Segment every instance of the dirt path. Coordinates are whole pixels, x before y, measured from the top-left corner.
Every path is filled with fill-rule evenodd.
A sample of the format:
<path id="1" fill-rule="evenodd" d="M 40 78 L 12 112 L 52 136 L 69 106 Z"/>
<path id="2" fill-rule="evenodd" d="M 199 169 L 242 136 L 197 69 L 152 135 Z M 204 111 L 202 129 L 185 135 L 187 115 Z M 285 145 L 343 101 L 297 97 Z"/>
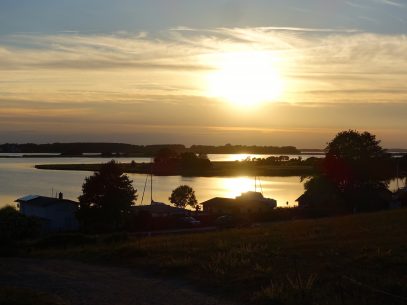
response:
<path id="1" fill-rule="evenodd" d="M 54 295 L 73 305 L 128 305 L 132 304 L 143 305 L 216 305 L 231 305 L 231 303 L 219 300 L 197 291 L 187 284 L 169 280 L 146 277 L 134 270 L 122 268 L 90 265 L 73 261 L 41 259 L 0 258 L 0 286 L 7 286 L 28 288 Z"/>

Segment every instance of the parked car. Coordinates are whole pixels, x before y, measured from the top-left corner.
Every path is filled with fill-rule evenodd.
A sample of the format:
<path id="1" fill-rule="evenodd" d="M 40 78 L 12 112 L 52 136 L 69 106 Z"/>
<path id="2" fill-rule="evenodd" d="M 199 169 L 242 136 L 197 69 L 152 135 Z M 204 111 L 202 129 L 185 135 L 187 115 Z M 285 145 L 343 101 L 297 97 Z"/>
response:
<path id="1" fill-rule="evenodd" d="M 236 220 L 233 216 L 229 215 L 225 215 L 218 217 L 215 221 L 216 226 L 219 228 L 231 228 L 236 226 Z"/>
<path id="2" fill-rule="evenodd" d="M 186 216 L 178 219 L 178 222 L 182 225 L 188 227 L 195 227 L 200 225 L 201 223 L 200 221 L 190 216 Z"/>

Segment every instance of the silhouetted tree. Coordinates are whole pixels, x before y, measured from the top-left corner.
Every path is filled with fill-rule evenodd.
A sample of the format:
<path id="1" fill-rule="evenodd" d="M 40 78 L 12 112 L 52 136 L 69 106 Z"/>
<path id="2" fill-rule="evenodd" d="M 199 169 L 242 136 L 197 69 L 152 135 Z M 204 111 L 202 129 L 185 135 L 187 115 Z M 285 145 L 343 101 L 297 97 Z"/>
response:
<path id="1" fill-rule="evenodd" d="M 170 202 L 174 204 L 176 206 L 181 208 L 185 208 L 188 205 L 196 209 L 197 209 L 198 204 L 197 199 L 196 199 L 194 190 L 189 186 L 187 185 L 182 185 L 173 190 L 171 195 L 169 198 Z"/>
<path id="2" fill-rule="evenodd" d="M 351 130 L 338 133 L 332 141 L 328 143 L 327 147 L 325 148 L 326 156 L 323 166 L 324 173 L 339 187 L 343 189 L 357 187 L 367 182 L 372 183 L 382 181 L 389 177 L 389 157 L 385 150 L 379 145 L 380 141 L 376 140 L 376 137 L 368 132 L 360 133 L 356 131 Z"/>
<path id="3" fill-rule="evenodd" d="M 380 141 L 376 140 L 375 136 L 367 132 L 360 133 L 356 131 L 350 130 L 338 133 L 325 149 L 326 155 L 325 159 L 322 163 L 322 169 L 321 173 L 310 180 L 304 185 L 306 191 L 303 198 L 308 202 L 308 206 L 318 209 L 331 209 L 332 212 L 357 211 L 367 211 L 381 209 L 385 208 L 391 198 L 385 180 L 390 177 L 390 157 L 380 145 Z"/>
<path id="4" fill-rule="evenodd" d="M 352 130 L 339 132 L 332 141 L 330 141 L 325 149 L 326 156 L 334 157 L 340 159 L 351 160 L 374 159 L 382 158 L 386 155 L 386 151 L 380 146 L 380 141 L 376 140 L 376 136 L 371 134 L 368 132 L 359 133 L 359 132 Z"/>
<path id="5" fill-rule="evenodd" d="M 188 152 L 178 153 L 172 150 L 166 148 L 159 151 L 159 152 L 154 159 L 153 168 L 153 173 L 158 175 L 181 174 L 185 174 L 202 173 L 202 171 L 207 170 L 212 165 L 209 159 L 203 157 L 201 158 L 196 155 L 196 153 Z"/>
<path id="6" fill-rule="evenodd" d="M 163 175 L 175 173 L 176 170 L 178 165 L 177 152 L 169 148 L 163 148 L 158 151 L 158 152 L 154 158 L 153 169 L 153 173 L 159 175 Z"/>
<path id="7" fill-rule="evenodd" d="M 96 228 L 108 230 L 117 229 L 122 226 L 125 218 L 134 202 L 137 197 L 136 192 L 132 185 L 132 181 L 128 176 L 124 174 L 120 166 L 113 160 L 102 165 L 99 172 L 95 172 L 92 176 L 86 178 L 82 188 L 83 193 L 79 198 L 80 204 L 78 214 L 78 218 L 86 228 Z"/>
<path id="8" fill-rule="evenodd" d="M 198 173 L 206 170 L 211 167 L 211 163 L 209 159 L 207 158 L 201 158 L 194 153 L 188 152 L 184 153 L 183 153 L 178 156 L 178 169 L 184 173 Z"/>
<path id="9" fill-rule="evenodd" d="M 39 219 L 32 217 L 28 217 L 24 215 L 17 211 L 14 207 L 10 206 L 6 206 L 0 209 L 0 241 L 1 243 L 14 241 L 26 238 L 36 237 L 40 233 L 41 229 L 41 224 Z"/>

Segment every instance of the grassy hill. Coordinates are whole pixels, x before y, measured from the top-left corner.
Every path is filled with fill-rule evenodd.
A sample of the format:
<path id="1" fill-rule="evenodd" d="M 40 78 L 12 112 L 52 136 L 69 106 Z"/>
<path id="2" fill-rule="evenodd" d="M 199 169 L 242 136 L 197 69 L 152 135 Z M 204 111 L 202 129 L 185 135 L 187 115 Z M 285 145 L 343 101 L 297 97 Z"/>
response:
<path id="1" fill-rule="evenodd" d="M 269 304 L 406 304 L 407 296 L 407 209 L 384 212 L 314 220 L 302 220 L 268 224 L 253 228 L 245 228 L 198 234 L 136 238 L 131 237 L 121 238 L 80 238 L 76 246 L 74 242 L 69 246 L 61 241 L 54 245 L 45 241 L 38 243 L 34 252 L 36 256 L 75 258 L 91 262 L 116 264 L 134 267 L 163 276 L 178 276 L 193 282 L 202 289 L 206 289 L 246 303 Z M 56 248 L 57 244 L 65 246 Z"/>

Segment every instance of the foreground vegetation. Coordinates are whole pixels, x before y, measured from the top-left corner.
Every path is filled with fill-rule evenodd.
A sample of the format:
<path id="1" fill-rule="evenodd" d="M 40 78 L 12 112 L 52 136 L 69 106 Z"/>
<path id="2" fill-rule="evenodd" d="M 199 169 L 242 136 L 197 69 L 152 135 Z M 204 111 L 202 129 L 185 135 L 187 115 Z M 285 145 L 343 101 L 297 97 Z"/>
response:
<path id="1" fill-rule="evenodd" d="M 9 287 L 0 287 L 0 304 L 9 305 L 67 305 L 67 303 L 60 299 L 54 296 L 28 289 L 24 288 L 18 288 L 20 289 Z"/>
<path id="2" fill-rule="evenodd" d="M 57 236 L 26 244 L 26 250 L 30 248 L 30 255 L 42 257 L 54 257 L 76 259 L 94 263 L 106 263 L 139 268 L 158 275 L 178 276 L 193 282 L 199 287 L 246 303 L 269 304 L 405 304 L 407 297 L 407 209 L 384 212 L 315 220 L 301 220 L 269 224 L 258 227 L 189 235 L 149 237 L 140 239 L 126 235 L 93 236 L 75 235 Z"/>

